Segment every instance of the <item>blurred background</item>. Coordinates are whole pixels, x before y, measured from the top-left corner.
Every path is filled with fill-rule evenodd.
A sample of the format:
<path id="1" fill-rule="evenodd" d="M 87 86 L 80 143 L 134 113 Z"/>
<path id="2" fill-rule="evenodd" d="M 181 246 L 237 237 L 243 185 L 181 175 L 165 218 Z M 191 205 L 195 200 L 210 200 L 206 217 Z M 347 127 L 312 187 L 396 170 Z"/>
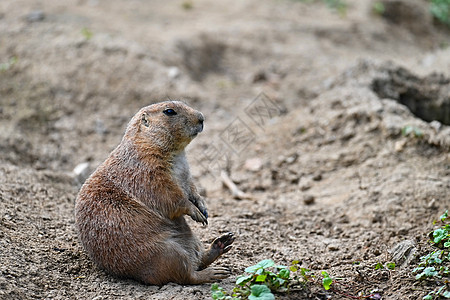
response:
<path id="1" fill-rule="evenodd" d="M 450 145 L 450 2 L 445 0 L 315 0 L 255 0 L 223 1 L 201 0 L 162 1 L 112 1 L 1 0 L 0 7 L 0 232 L 2 247 L 0 273 L 0 296 L 31 298 L 92 298 L 97 296 L 138 298 L 151 294 L 154 299 L 209 299 L 209 286 L 186 288 L 170 285 L 159 289 L 109 277 L 93 267 L 78 244 L 73 226 L 73 206 L 79 186 L 120 141 L 127 123 L 136 111 L 149 104 L 170 99 L 181 99 L 205 114 L 205 130 L 188 146 L 188 155 L 195 180 L 208 200 L 211 219 L 208 229 L 192 224 L 207 243 L 218 233 L 233 230 L 237 235 L 236 247 L 222 260 L 238 274 L 247 266 L 265 258 L 275 259 L 282 263 L 298 258 L 311 269 L 340 270 L 350 283 L 368 291 L 376 286 L 387 298 L 420 297 L 421 291 L 413 290 L 413 284 L 400 285 L 403 272 L 365 284 L 358 282 L 351 265 L 352 261 L 388 261 L 390 248 L 405 239 L 412 240 L 418 252 L 432 220 L 449 205 Z M 307 298 L 340 296 L 314 291 L 301 297 Z M 234 277 L 223 283 L 232 287 Z M 230 180 L 238 191 L 230 189 Z"/>

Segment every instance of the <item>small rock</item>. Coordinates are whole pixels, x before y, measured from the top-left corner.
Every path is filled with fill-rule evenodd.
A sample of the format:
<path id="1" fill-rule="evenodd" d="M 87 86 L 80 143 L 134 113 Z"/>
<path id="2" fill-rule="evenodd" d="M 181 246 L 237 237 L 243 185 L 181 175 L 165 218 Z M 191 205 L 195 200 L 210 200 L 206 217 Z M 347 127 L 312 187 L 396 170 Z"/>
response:
<path id="1" fill-rule="evenodd" d="M 245 161 L 244 168 L 249 171 L 254 172 L 261 170 L 262 166 L 262 160 L 259 158 L 250 158 Z"/>
<path id="2" fill-rule="evenodd" d="M 170 67 L 168 70 L 168 76 L 170 80 L 171 80 L 175 79 L 179 77 L 181 73 L 179 69 L 180 68 L 173 66 L 175 67 Z"/>
<path id="3" fill-rule="evenodd" d="M 344 130 L 343 135 L 339 138 L 343 141 L 348 141 L 353 138 L 356 134 L 354 129 L 350 128 L 348 128 Z"/>
<path id="4" fill-rule="evenodd" d="M 329 251 L 338 251 L 340 249 L 339 245 L 335 244 L 329 244 L 327 248 L 328 248 Z"/>
<path id="5" fill-rule="evenodd" d="M 45 18 L 45 14 L 43 11 L 37 10 L 31 12 L 25 16 L 25 20 L 30 23 L 39 22 L 44 20 Z"/>
<path id="6" fill-rule="evenodd" d="M 304 196 L 303 199 L 304 204 L 309 205 L 313 204 L 315 201 L 315 197 L 312 195 L 308 194 Z"/>
<path id="7" fill-rule="evenodd" d="M 403 150 L 405 146 L 407 141 L 406 140 L 403 140 L 395 142 L 394 148 L 395 152 L 399 152 L 403 151 Z"/>
<path id="8" fill-rule="evenodd" d="M 84 162 L 79 164 L 74 168 L 73 172 L 78 183 L 81 184 L 89 177 L 92 172 L 89 162 Z"/>
<path id="9" fill-rule="evenodd" d="M 425 56 L 421 63 L 422 63 L 423 66 L 427 67 L 431 67 L 433 63 L 434 63 L 436 59 L 436 55 L 434 54 L 429 54 Z"/>
<path id="10" fill-rule="evenodd" d="M 437 132 L 439 132 L 440 128 L 441 130 L 442 124 L 442 123 L 436 120 L 432 120 L 434 121 L 430 122 L 430 126 Z"/>
<path id="11" fill-rule="evenodd" d="M 410 240 L 406 240 L 399 243 L 390 249 L 389 252 L 391 254 L 393 262 L 397 265 L 405 266 L 409 265 L 410 262 L 416 258 L 418 254 L 417 251 L 416 244 L 414 241 Z"/>
<path id="12" fill-rule="evenodd" d="M 287 164 L 291 164 L 295 162 L 297 160 L 298 156 L 298 154 L 296 153 L 286 158 L 285 160 Z"/>
<path id="13" fill-rule="evenodd" d="M 311 179 L 303 177 L 301 177 L 299 183 L 299 187 L 301 191 L 305 191 L 310 189 L 312 186 L 312 184 Z"/>
<path id="14" fill-rule="evenodd" d="M 318 172 L 314 174 L 312 178 L 314 181 L 321 181 L 322 179 L 323 178 L 321 173 L 319 172 Z"/>
<path id="15" fill-rule="evenodd" d="M 253 75 L 253 79 L 252 82 L 255 83 L 261 81 L 266 81 L 267 79 L 267 75 L 265 71 L 263 70 L 261 70 L 257 72 Z"/>
<path id="16" fill-rule="evenodd" d="M 428 203 L 428 207 L 431 208 L 435 209 L 438 208 L 436 204 L 436 199 L 434 198 Z"/>

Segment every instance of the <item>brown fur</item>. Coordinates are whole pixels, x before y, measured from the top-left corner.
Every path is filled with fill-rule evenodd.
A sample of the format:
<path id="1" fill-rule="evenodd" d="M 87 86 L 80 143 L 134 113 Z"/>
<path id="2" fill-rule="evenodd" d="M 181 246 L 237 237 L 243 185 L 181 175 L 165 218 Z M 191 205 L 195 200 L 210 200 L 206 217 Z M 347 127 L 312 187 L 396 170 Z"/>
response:
<path id="1" fill-rule="evenodd" d="M 207 267 L 222 254 L 229 251 L 235 238 L 230 232 L 216 239 L 208 250 L 204 251 L 201 243 L 193 233 L 184 219 L 184 215 L 190 215 L 196 222 L 207 223 L 207 213 L 204 201 L 198 193 L 192 181 L 184 150 L 187 145 L 203 128 L 203 114 L 178 101 L 167 101 L 144 107 L 132 118 L 119 145 L 83 185 L 77 198 L 75 212 L 78 234 L 82 244 L 95 263 L 111 274 L 136 279 L 148 284 L 160 285 L 169 282 L 184 284 L 197 284 L 214 281 L 229 276 L 230 270 L 224 267 Z M 176 116 L 164 113 L 168 108 L 176 111 Z"/>

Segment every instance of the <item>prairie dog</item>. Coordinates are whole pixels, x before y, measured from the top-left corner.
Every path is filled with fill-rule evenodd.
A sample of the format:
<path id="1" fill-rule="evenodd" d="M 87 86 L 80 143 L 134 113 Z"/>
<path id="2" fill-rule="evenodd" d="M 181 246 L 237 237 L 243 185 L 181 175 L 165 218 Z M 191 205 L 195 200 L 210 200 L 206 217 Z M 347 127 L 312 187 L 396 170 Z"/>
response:
<path id="1" fill-rule="evenodd" d="M 186 222 L 184 215 L 188 215 L 195 221 L 206 224 L 208 216 L 204 200 L 198 193 L 191 177 L 184 149 L 203 129 L 204 118 L 202 114 L 183 103 L 178 101 L 167 101 L 144 107 L 131 119 L 121 142 L 109 156 L 85 182 L 78 195 L 75 208 L 75 216 L 79 239 L 92 260 L 100 267 L 113 275 L 135 279 L 148 284 L 161 285 L 170 282 L 182 284 L 198 284 L 211 282 L 228 277 L 231 271 L 225 267 L 207 267 L 221 255 L 229 251 L 235 238 L 231 232 L 216 238 L 209 248 L 205 250 Z"/>

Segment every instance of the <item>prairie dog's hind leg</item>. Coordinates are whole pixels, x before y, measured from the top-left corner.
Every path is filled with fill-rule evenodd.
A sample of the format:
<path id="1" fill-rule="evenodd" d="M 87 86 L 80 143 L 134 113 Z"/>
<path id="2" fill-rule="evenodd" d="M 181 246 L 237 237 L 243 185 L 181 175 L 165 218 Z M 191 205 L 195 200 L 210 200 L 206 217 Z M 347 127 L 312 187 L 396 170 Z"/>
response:
<path id="1" fill-rule="evenodd" d="M 215 281 L 229 277 L 231 275 L 231 271 L 229 268 L 225 267 L 208 267 L 208 268 L 198 271 L 194 271 L 191 276 L 191 280 L 188 284 L 198 284 L 215 282 Z"/>
<path id="2" fill-rule="evenodd" d="M 200 266 L 199 266 L 198 270 L 201 270 L 205 268 L 213 262 L 219 257 L 223 254 L 228 252 L 231 248 L 235 238 L 234 233 L 229 232 L 215 239 L 212 243 L 210 247 L 203 255 Z"/>
<path id="3" fill-rule="evenodd" d="M 231 270 L 226 267 L 211 267 L 198 270 L 197 268 L 200 258 L 193 258 L 191 253 L 185 249 L 179 244 L 175 243 L 169 243 L 167 248 L 162 251 L 148 263 L 142 267 L 140 274 L 135 278 L 147 284 L 154 285 L 162 285 L 171 282 L 182 284 L 195 284 L 210 283 L 227 277 L 231 275 Z"/>

